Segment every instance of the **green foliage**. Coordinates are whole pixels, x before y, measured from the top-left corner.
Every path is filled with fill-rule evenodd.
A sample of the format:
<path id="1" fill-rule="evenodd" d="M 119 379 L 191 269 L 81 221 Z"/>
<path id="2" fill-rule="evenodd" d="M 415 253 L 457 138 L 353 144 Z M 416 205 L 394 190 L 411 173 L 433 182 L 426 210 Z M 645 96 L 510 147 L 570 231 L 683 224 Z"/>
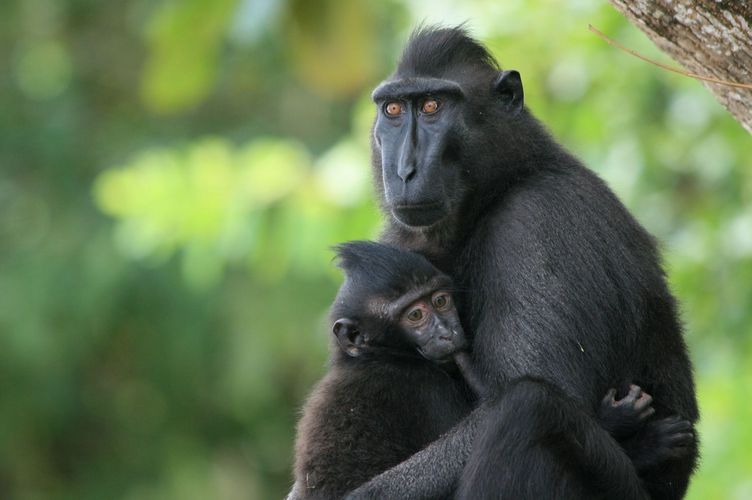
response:
<path id="1" fill-rule="evenodd" d="M 225 259 L 246 257 L 260 243 L 259 220 L 274 204 L 290 203 L 289 197 L 312 176 L 308 155 L 300 145 L 287 141 L 264 139 L 256 140 L 236 153 L 226 141 L 219 139 L 202 139 L 181 150 L 166 149 L 145 151 L 124 167 L 107 171 L 100 175 L 95 184 L 96 201 L 102 211 L 119 220 L 115 233 L 118 246 L 124 254 L 135 259 L 158 257 L 162 260 L 172 255 L 178 247 L 183 250 L 183 265 L 188 281 L 196 285 L 216 284 Z"/>
<path id="2" fill-rule="evenodd" d="M 236 0 L 191 0 L 175 1 L 164 1 L 150 17 L 146 31 L 149 54 L 142 82 L 142 95 L 147 106 L 158 112 L 174 112 L 193 105 L 204 99 L 213 86 L 221 44 L 236 6 Z"/>
<path id="3" fill-rule="evenodd" d="M 372 194 L 369 166 L 370 88 L 388 73 L 410 28 L 421 21 L 455 24 L 466 20 L 506 66 L 520 69 L 526 84 L 526 101 L 557 137 L 605 179 L 663 245 L 668 276 L 681 303 L 697 377 L 702 415 L 703 461 L 690 490 L 690 498 L 749 498 L 752 494 L 748 395 L 752 389 L 752 162 L 750 138 L 698 83 L 657 69 L 609 47 L 586 30 L 588 22 L 647 55 L 665 59 L 636 29 L 603 2 L 533 0 L 426 3 L 415 0 L 333 2 L 222 0 L 93 2 L 89 0 L 11 0 L 0 5 L 0 312 L 0 497 L 25 499 L 176 498 L 280 498 L 287 489 L 296 411 L 325 366 L 328 329 L 324 316 L 341 278 L 331 264 L 330 246 L 343 240 L 376 237 L 379 218 Z"/>

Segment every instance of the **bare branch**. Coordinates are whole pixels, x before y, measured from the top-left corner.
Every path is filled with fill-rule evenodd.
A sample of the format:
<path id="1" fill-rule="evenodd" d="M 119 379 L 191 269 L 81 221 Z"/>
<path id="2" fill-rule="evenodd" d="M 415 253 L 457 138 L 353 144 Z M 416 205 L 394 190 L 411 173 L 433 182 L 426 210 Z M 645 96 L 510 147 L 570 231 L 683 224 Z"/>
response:
<path id="1" fill-rule="evenodd" d="M 653 59 L 647 57 L 634 50 L 629 48 L 610 38 L 592 25 L 592 24 L 588 24 L 588 29 L 597 35 L 609 44 L 640 59 L 663 69 L 688 77 L 695 79 L 738 88 L 752 89 L 752 84 L 732 82 L 711 77 L 692 73 L 678 68 L 667 65 Z"/>

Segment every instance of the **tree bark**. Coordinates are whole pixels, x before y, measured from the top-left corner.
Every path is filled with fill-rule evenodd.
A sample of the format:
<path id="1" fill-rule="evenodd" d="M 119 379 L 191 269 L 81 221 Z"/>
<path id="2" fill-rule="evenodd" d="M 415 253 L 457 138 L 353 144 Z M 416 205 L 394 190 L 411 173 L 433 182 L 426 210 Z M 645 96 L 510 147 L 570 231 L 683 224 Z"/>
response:
<path id="1" fill-rule="evenodd" d="M 752 84 L 752 0 L 609 0 L 613 5 L 650 37 L 657 46 L 693 73 L 739 83 Z M 748 131 L 752 134 L 752 89 L 738 88 L 707 82 L 702 82 L 741 124 Z"/>

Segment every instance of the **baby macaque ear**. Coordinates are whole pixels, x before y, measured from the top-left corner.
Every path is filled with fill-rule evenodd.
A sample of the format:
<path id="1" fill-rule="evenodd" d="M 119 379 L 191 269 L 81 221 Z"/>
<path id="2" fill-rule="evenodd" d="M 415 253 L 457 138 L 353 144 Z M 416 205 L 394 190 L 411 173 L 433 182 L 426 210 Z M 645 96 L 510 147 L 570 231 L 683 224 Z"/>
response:
<path id="1" fill-rule="evenodd" d="M 332 330 L 340 346 L 345 353 L 352 357 L 357 357 L 364 353 L 368 346 L 363 335 L 359 329 L 356 321 L 348 318 L 342 318 L 335 321 Z"/>

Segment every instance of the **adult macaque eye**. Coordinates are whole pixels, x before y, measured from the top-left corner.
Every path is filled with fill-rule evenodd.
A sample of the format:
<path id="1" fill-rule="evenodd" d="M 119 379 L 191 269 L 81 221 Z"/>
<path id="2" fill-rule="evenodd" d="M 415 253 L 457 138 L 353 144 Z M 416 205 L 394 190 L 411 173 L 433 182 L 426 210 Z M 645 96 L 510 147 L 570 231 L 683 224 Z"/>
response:
<path id="1" fill-rule="evenodd" d="M 401 114 L 403 108 L 401 103 L 394 101 L 392 101 L 387 103 L 384 107 L 384 111 L 386 115 L 391 117 L 395 117 Z"/>
<path id="2" fill-rule="evenodd" d="M 432 301 L 435 308 L 439 310 L 447 310 L 451 304 L 451 300 L 449 295 L 445 293 L 438 293 L 433 296 Z"/>
<path id="3" fill-rule="evenodd" d="M 435 99 L 429 99 L 424 101 L 421 108 L 421 112 L 424 114 L 432 114 L 439 110 L 440 105 L 439 101 Z"/>

